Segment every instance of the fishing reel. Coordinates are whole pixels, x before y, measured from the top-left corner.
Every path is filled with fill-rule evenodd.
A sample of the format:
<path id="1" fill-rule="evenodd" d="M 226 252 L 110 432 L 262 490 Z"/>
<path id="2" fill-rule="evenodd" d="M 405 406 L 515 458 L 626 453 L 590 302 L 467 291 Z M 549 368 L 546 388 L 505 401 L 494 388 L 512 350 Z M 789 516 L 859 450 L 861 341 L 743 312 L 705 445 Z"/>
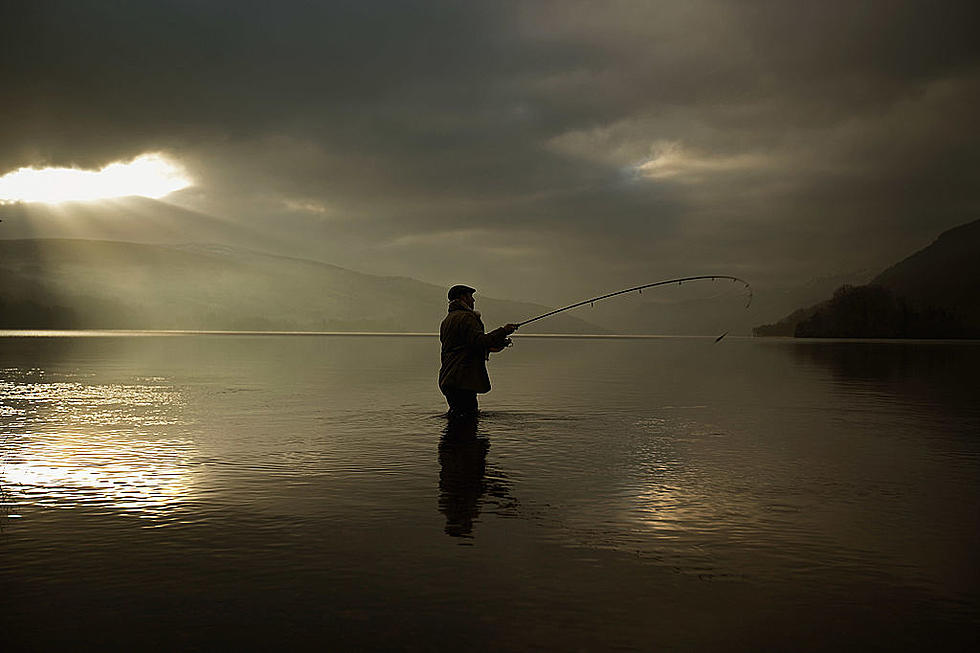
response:
<path id="1" fill-rule="evenodd" d="M 489 351 L 493 353 L 498 353 L 502 351 L 506 348 L 512 346 L 513 343 L 510 337 L 504 339 L 502 346 L 498 347 L 490 347 Z"/>

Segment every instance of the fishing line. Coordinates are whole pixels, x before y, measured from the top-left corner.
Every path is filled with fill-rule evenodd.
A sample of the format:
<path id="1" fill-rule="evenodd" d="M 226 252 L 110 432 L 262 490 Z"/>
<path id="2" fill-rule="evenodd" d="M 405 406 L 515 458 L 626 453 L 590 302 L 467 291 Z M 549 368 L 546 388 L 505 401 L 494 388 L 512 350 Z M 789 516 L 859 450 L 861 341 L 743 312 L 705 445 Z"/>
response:
<path id="1" fill-rule="evenodd" d="M 752 303 L 753 293 L 750 283 L 740 278 L 727 275 L 698 275 L 655 282 L 625 289 L 586 299 L 542 314 L 517 323 L 518 327 L 588 304 L 593 305 L 597 302 L 617 296 L 634 292 L 641 293 L 644 289 L 675 284 L 680 285 L 686 282 L 708 280 L 714 281 L 721 280 L 729 280 L 733 283 L 741 283 L 747 292 L 747 301 L 745 306 L 747 310 Z M 728 330 L 715 340 L 716 343 L 726 336 Z"/>

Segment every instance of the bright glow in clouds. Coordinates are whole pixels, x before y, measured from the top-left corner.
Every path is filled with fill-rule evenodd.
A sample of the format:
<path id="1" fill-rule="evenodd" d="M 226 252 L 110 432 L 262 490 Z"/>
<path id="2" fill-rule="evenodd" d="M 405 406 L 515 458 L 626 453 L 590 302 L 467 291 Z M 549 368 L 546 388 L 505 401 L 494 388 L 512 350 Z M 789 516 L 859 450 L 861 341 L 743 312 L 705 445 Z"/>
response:
<path id="1" fill-rule="evenodd" d="M 144 154 L 127 163 L 121 162 L 112 163 L 97 171 L 68 168 L 21 168 L 0 178 L 0 203 L 27 202 L 59 203 L 69 201 L 84 201 L 127 196 L 141 196 L 156 199 L 191 185 L 191 181 L 182 168 L 159 154 Z"/>
<path id="2" fill-rule="evenodd" d="M 684 181 L 700 181 L 707 175 L 763 168 L 767 163 L 766 159 L 757 155 L 746 154 L 730 156 L 719 156 L 699 155 L 684 149 L 679 143 L 661 143 L 656 147 L 654 156 L 634 167 L 640 175 L 652 179 L 676 179 Z"/>

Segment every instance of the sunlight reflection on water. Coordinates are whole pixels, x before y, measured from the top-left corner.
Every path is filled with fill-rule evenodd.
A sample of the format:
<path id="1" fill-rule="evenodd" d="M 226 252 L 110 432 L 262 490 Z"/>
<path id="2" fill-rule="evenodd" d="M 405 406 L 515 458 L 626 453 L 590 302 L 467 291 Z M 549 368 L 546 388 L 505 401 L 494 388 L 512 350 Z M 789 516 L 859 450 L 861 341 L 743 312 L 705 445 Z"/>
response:
<path id="1" fill-rule="evenodd" d="M 0 389 L 3 400 L 4 431 L 3 478 L 12 505 L 27 503 L 42 507 L 66 508 L 103 506 L 121 512 L 149 516 L 161 514 L 192 494 L 192 477 L 186 463 L 195 455 L 192 439 L 171 436 L 172 427 L 187 425 L 180 417 L 182 398 L 172 386 L 155 384 L 91 384 L 78 381 L 48 381 L 44 370 L 6 370 Z M 159 383 L 161 378 L 145 380 Z"/>

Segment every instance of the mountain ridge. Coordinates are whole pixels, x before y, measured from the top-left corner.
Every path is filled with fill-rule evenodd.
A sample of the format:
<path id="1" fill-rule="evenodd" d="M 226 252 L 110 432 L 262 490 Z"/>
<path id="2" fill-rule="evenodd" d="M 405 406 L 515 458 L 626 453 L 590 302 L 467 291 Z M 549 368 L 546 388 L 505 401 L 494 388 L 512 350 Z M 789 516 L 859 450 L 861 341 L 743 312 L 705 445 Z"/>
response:
<path id="1" fill-rule="evenodd" d="M 0 325 L 4 328 L 148 328 L 208 330 L 252 330 L 437 332 L 446 303 L 444 288 L 407 277 L 372 275 L 320 261 L 213 244 L 156 244 L 70 238 L 0 239 Z M 495 322 L 513 321 L 551 310 L 545 305 L 478 296 L 478 308 Z M 528 329 L 532 332 L 605 333 L 609 330 L 572 316 L 562 315 L 551 319 L 544 329 Z"/>
<path id="2" fill-rule="evenodd" d="M 775 323 L 757 326 L 753 331 L 756 336 L 973 338 L 980 337 L 980 219 L 943 231 L 929 244 L 880 272 L 868 284 L 856 286 L 842 285 L 830 299 L 796 310 Z"/>

